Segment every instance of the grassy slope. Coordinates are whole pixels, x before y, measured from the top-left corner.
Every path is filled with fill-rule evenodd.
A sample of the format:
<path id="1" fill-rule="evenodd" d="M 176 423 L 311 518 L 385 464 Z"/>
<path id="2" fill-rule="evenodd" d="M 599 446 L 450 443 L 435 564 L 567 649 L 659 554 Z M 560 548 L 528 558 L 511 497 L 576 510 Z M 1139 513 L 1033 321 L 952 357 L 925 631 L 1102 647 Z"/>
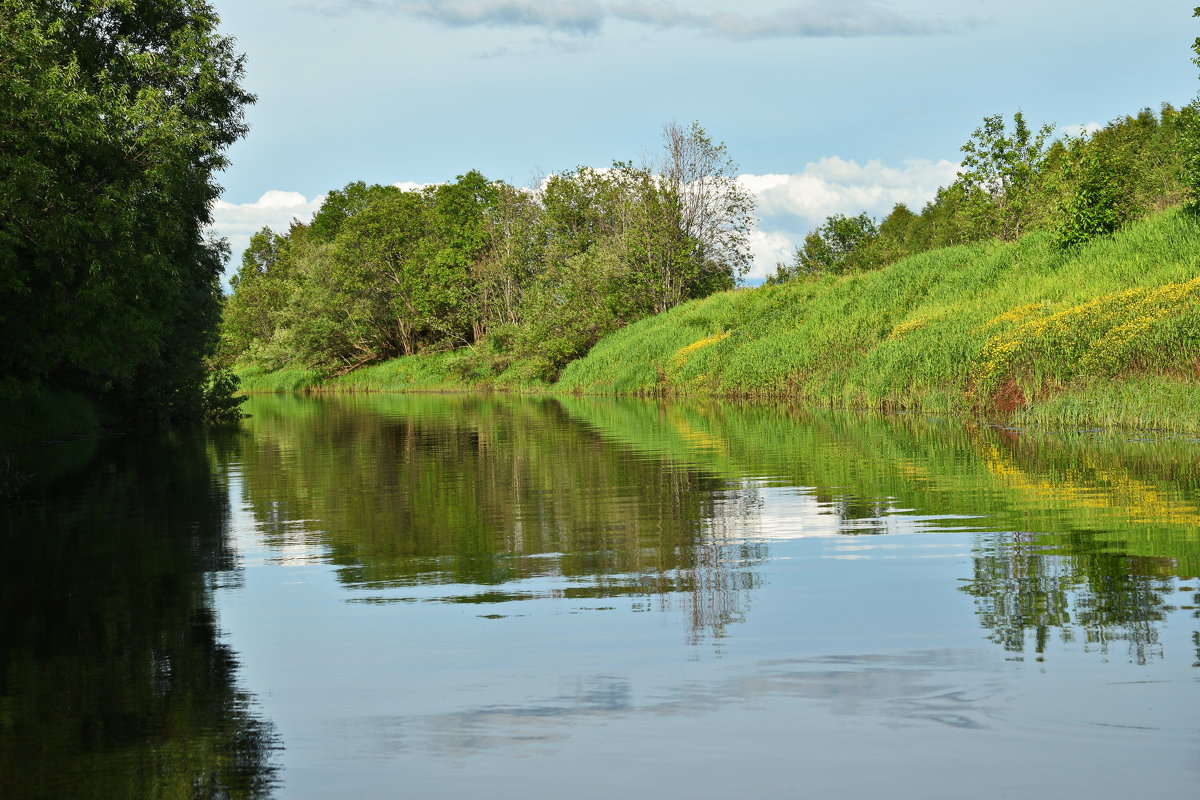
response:
<path id="1" fill-rule="evenodd" d="M 1045 423 L 1146 425 L 1200 430 L 1200 383 L 1195 372 L 1200 346 L 1200 225 L 1176 210 L 1136 223 L 1118 235 L 1065 254 L 1054 249 L 1047 233 L 1033 233 L 1014 245 L 989 242 L 923 253 L 880 271 L 724 294 L 689 303 L 624 329 L 601 341 L 586 357 L 569 365 L 555 389 L 586 393 L 793 397 L 808 403 L 846 408 L 901 407 L 940 412 L 1016 410 L 1019 417 Z"/>
<path id="2" fill-rule="evenodd" d="M 1049 233 L 1036 232 L 1013 244 L 988 242 L 933 251 L 910 258 L 879 271 L 719 294 L 641 321 L 604 338 L 587 356 L 568 365 L 559 382 L 549 389 L 559 392 L 636 395 L 788 397 L 808 404 L 844 408 L 907 408 L 940 413 L 993 411 L 1044 424 L 1115 425 L 1200 430 L 1200 280 L 1200 225 L 1176 209 L 1133 224 L 1117 235 L 1066 253 L 1054 249 Z M 315 372 L 240 372 L 246 391 L 324 390 L 449 391 L 477 388 L 459 381 L 450 367 L 454 353 L 399 359 L 323 382 Z"/>

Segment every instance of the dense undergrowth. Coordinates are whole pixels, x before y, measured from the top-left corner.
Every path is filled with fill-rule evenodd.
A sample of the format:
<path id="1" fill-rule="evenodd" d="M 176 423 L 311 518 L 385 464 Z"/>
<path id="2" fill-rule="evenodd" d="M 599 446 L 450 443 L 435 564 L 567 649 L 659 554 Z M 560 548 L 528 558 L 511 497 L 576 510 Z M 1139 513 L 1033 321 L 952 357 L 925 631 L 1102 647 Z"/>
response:
<path id="1" fill-rule="evenodd" d="M 524 383 L 505 376 L 482 381 L 461 368 L 471 360 L 462 351 L 398 359 L 325 381 L 311 371 L 241 372 L 246 391 L 310 389 L 377 391 L 449 391 L 486 388 L 528 389 L 590 394 L 786 398 L 819 407 L 909 409 L 929 413 L 979 413 L 1050 425 L 1112 425 L 1200 430 L 1200 277 L 1200 222 L 1182 210 L 1171 210 L 1133 223 L 1116 234 L 1064 251 L 1050 232 L 1036 230 L 1014 243 L 990 241 L 941 249 L 909 257 L 881 270 L 719 293 L 637 322 L 604 338 L 584 357 L 571 362 L 554 385 Z"/>

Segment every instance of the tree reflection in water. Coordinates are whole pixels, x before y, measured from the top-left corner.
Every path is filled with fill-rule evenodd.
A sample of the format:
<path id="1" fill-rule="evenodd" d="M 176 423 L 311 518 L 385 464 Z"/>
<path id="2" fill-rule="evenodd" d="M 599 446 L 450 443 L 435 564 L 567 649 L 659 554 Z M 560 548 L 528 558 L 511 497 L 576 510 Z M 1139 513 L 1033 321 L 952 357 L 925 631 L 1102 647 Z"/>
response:
<path id="1" fill-rule="evenodd" d="M 0 592 L 0 794 L 4 798 L 256 797 L 268 794 L 275 781 L 274 752 L 277 747 L 270 724 L 254 715 L 253 699 L 236 685 L 237 655 L 221 641 L 211 602 L 214 585 L 237 579 L 227 537 L 229 512 L 225 490 L 215 481 L 204 438 L 177 434 L 169 438 L 114 441 L 83 471 L 31 492 L 0 514 L 5 567 Z"/>
<path id="2" fill-rule="evenodd" d="M 659 403 L 621 400 L 379 396 L 258 398 L 241 454 L 245 497 L 271 546 L 286 554 L 299 540 L 328 554 L 357 601 L 489 603 L 546 598 L 639 598 L 639 606 L 682 609 L 692 642 L 721 638 L 745 613 L 773 532 L 765 531 L 763 485 L 805 497 L 829 523 L 808 528 L 861 535 L 971 528 L 978 531 L 964 589 L 977 598 L 977 615 L 988 637 L 1011 652 L 1044 655 L 1053 637 L 1104 653 L 1115 640 L 1129 643 L 1131 660 L 1142 662 L 1161 653 L 1158 630 L 1172 606 L 1172 582 L 1200 572 L 1200 464 L 1193 441 L 1130 442 L 1087 434 L 1039 434 L 910 417 L 811 413 L 781 405 Z"/>

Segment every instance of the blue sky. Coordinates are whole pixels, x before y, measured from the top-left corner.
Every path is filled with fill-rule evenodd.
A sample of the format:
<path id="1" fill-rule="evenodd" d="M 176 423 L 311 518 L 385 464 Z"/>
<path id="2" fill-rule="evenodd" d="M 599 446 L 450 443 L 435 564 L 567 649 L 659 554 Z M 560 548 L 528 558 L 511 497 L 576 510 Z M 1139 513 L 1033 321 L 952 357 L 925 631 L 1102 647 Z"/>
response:
<path id="1" fill-rule="evenodd" d="M 887 0 L 743 0 L 739 3 L 578 0 L 213 0 L 224 30 L 246 55 L 246 86 L 260 98 L 248 111 L 251 133 L 231 149 L 232 166 L 219 178 L 226 191 L 214 213 L 217 233 L 229 237 L 237 259 L 250 233 L 266 224 L 283 231 L 291 218 L 307 219 L 324 193 L 354 180 L 390 184 L 422 184 L 449 180 L 471 169 L 523 186 L 550 172 L 655 155 L 663 123 L 699 121 L 715 139 L 725 142 L 759 201 L 755 276 L 764 274 L 830 213 L 884 213 L 898 200 L 919 206 L 954 176 L 960 146 L 986 115 L 1022 110 L 1031 122 L 1083 127 L 1165 102 L 1186 104 L 1200 87 L 1189 48 L 1200 27 L 1191 17 L 1193 1 L 1149 0 L 1137 6 L 1114 0 Z"/>

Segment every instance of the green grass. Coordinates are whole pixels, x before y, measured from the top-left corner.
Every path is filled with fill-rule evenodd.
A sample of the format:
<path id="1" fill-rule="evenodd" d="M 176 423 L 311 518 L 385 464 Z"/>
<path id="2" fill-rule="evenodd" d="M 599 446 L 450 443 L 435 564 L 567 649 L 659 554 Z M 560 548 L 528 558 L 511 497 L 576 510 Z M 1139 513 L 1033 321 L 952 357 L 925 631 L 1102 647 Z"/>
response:
<path id="1" fill-rule="evenodd" d="M 315 370 L 300 368 L 287 368 L 271 371 L 264 370 L 258 367 L 235 367 L 235 373 L 239 379 L 241 391 L 248 393 L 266 393 L 299 391 L 316 388 L 323 383 L 322 374 Z"/>
<path id="2" fill-rule="evenodd" d="M 1192 403 L 1196 375 L 1187 373 L 1200 352 L 1200 284 L 1186 285 L 1199 275 L 1200 225 L 1177 209 L 1136 223 L 1117 235 L 1066 253 L 1053 247 L 1051 234 L 1038 231 L 1013 244 L 988 242 L 927 252 L 874 272 L 732 292 L 693 302 L 616 332 L 568 367 L 554 389 L 567 392 L 688 396 L 788 397 L 812 405 L 840 408 L 903 408 L 943 413 L 1016 411 L 1039 422 L 1103 420 L 1103 424 L 1195 428 L 1200 421 Z M 997 350 L 1015 355 L 1002 365 L 994 363 Z"/>
<path id="3" fill-rule="evenodd" d="M 376 365 L 366 367 L 326 381 L 322 388 L 338 391 L 374 391 L 413 392 L 460 391 L 471 386 L 462 380 L 452 367 L 460 355 L 453 351 L 433 354 L 398 358 Z"/>
<path id="4" fill-rule="evenodd" d="M 985 242 L 922 253 L 875 272 L 724 292 L 635 323 L 601 340 L 588 355 L 569 364 L 554 387 L 525 380 L 520 362 L 498 377 L 463 378 L 463 352 L 404 357 L 327 380 L 308 370 L 240 371 L 244 390 L 254 392 L 311 389 L 350 391 L 469 391 L 494 388 L 557 393 L 787 399 L 811 406 L 847 409 L 905 409 L 936 413 L 1004 415 L 1035 424 L 1146 427 L 1199 430 L 1200 326 L 1200 223 L 1177 208 L 1134 223 L 1118 233 L 1070 251 L 1055 249 L 1051 232 L 1034 232 L 1015 243 Z"/>

